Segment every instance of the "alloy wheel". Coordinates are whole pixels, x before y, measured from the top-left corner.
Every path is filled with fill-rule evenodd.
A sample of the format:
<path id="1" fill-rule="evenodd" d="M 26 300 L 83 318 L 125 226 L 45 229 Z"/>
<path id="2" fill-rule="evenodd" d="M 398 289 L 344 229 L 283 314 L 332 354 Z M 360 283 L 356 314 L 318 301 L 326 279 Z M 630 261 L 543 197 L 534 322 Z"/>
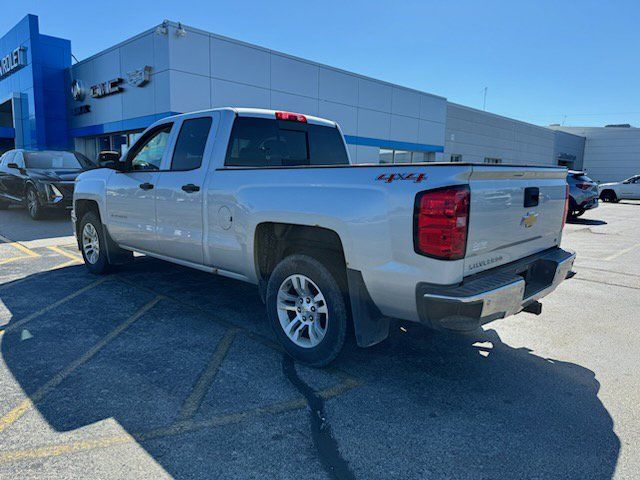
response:
<path id="1" fill-rule="evenodd" d="M 90 223 L 86 223 L 83 229 L 82 236 L 82 244 L 84 253 L 87 260 L 90 264 L 94 264 L 98 261 L 100 252 L 99 236 L 95 227 Z"/>
<path id="2" fill-rule="evenodd" d="M 280 324 L 287 337 L 296 345 L 303 348 L 312 348 L 317 346 L 326 335 L 329 317 L 327 304 L 324 296 L 316 284 L 309 278 L 301 274 L 294 274 L 286 278 L 282 283 L 278 291 L 277 307 Z"/>

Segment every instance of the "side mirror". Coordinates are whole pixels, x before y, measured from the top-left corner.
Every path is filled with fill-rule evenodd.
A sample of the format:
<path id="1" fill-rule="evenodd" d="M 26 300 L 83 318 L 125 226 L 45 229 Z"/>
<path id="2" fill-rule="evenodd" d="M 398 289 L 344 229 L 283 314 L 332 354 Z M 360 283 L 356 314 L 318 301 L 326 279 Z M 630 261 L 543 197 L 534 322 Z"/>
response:
<path id="1" fill-rule="evenodd" d="M 105 168 L 116 169 L 116 163 L 118 163 L 114 160 L 99 160 L 98 165 L 100 166 L 98 167 Z"/>

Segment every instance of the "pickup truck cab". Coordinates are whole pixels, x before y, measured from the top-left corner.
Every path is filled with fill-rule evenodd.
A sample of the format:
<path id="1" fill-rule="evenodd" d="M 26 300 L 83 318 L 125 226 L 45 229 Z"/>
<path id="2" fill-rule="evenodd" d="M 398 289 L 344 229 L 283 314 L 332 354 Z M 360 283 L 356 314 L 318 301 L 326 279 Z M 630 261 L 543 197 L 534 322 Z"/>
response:
<path id="1" fill-rule="evenodd" d="M 277 338 L 291 356 L 310 365 L 325 366 L 338 355 L 346 338 L 348 321 L 353 323 L 357 345 L 370 346 L 387 338 L 391 319 L 402 319 L 449 330 L 473 330 L 486 322 L 524 311 L 539 312 L 538 300 L 554 290 L 567 276 L 576 255 L 559 248 L 567 206 L 566 168 L 445 163 L 351 165 L 340 127 L 330 120 L 288 112 L 241 108 L 222 108 L 166 118 L 150 126 L 114 169 L 98 169 L 79 175 L 75 188 L 73 219 L 79 247 L 90 271 L 103 274 L 111 266 L 128 260 L 135 251 L 182 265 L 256 284 Z"/>

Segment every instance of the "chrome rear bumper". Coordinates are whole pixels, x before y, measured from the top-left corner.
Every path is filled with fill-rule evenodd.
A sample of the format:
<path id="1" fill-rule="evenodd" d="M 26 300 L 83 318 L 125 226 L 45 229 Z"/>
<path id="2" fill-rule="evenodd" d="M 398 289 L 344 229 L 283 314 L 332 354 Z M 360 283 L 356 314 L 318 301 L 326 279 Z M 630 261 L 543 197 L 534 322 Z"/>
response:
<path id="1" fill-rule="evenodd" d="M 441 286 L 421 284 L 416 289 L 419 315 L 422 322 L 433 327 L 454 330 L 472 330 L 484 323 L 518 313 L 528 305 L 551 293 L 567 277 L 575 259 L 575 253 L 556 248 L 543 252 L 465 279 L 461 285 Z"/>

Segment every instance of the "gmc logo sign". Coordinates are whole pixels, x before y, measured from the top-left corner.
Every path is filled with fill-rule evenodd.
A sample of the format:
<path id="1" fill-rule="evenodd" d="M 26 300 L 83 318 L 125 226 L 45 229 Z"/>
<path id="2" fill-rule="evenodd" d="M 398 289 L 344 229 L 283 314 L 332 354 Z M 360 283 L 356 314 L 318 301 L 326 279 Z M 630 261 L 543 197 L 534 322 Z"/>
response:
<path id="1" fill-rule="evenodd" d="M 386 183 L 391 183 L 394 181 L 411 181 L 415 183 L 419 183 L 427 179 L 427 175 L 423 173 L 415 174 L 417 173 L 395 173 L 391 174 L 382 174 L 377 177 L 375 181 L 382 181 Z"/>

